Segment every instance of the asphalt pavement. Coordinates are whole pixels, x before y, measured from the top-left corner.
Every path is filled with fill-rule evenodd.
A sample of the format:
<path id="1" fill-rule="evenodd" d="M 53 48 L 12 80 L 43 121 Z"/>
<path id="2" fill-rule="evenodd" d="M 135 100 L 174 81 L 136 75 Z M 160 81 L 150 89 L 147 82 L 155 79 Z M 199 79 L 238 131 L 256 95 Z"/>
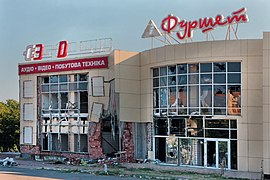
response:
<path id="1" fill-rule="evenodd" d="M 136 180 L 136 178 L 117 177 L 113 176 L 97 176 L 92 174 L 82 173 L 67 173 L 59 171 L 52 171 L 40 169 L 23 168 L 23 167 L 16 166 L 14 167 L 9 167 L 11 168 L 5 167 L 0 167 L 0 180 L 93 180 L 119 180 L 117 179 L 126 180 Z"/>

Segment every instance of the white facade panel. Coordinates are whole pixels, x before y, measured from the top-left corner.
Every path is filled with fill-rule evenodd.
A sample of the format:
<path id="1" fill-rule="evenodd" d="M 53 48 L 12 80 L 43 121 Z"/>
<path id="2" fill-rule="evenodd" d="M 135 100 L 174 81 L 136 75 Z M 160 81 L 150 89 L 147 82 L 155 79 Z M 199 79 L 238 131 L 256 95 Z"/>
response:
<path id="1" fill-rule="evenodd" d="M 32 98 L 33 96 L 33 81 L 29 80 L 28 81 L 24 81 L 23 84 L 23 97 L 26 98 Z"/>
<path id="2" fill-rule="evenodd" d="M 28 120 L 33 121 L 34 119 L 33 104 L 31 103 L 25 103 L 23 109 L 23 120 L 27 120 L 26 121 Z"/>
<path id="3" fill-rule="evenodd" d="M 102 77 L 92 77 L 92 95 L 96 97 L 99 96 L 104 96 L 104 78 Z"/>
<path id="4" fill-rule="evenodd" d="M 31 127 L 24 127 L 23 131 L 24 135 L 23 141 L 24 139 L 24 144 L 32 144 L 33 142 L 32 136 L 33 130 L 33 128 Z"/>

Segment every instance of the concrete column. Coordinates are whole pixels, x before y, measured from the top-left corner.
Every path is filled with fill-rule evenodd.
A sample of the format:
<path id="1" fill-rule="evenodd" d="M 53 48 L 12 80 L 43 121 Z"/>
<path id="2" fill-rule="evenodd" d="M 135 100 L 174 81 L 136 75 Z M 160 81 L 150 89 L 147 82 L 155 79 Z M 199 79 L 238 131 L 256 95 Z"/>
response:
<path id="1" fill-rule="evenodd" d="M 264 32 L 263 35 L 263 170 L 265 174 L 270 174 L 270 133 L 269 135 L 270 121 L 269 117 L 270 105 L 269 95 L 270 89 L 270 82 L 269 84 L 270 78 L 269 68 L 270 54 L 270 32 Z"/>
<path id="2" fill-rule="evenodd" d="M 72 126 L 67 127 L 69 128 L 69 149 L 72 153 L 73 152 L 75 151 L 74 146 L 75 141 L 74 136 L 74 134 Z M 69 100 L 71 103 L 75 103 L 76 97 L 75 99 L 75 94 L 74 92 L 70 92 L 69 95 Z M 70 75 L 70 82 L 74 82 L 75 81 L 75 77 L 74 75 Z M 75 119 L 73 118 L 69 118 L 69 125 L 74 124 L 71 122 Z M 73 113 L 71 110 L 69 113 Z M 71 105 L 70 103 L 69 105 Z"/>
<path id="3" fill-rule="evenodd" d="M 72 131 L 69 135 L 69 151 L 74 152 L 74 134 Z"/>

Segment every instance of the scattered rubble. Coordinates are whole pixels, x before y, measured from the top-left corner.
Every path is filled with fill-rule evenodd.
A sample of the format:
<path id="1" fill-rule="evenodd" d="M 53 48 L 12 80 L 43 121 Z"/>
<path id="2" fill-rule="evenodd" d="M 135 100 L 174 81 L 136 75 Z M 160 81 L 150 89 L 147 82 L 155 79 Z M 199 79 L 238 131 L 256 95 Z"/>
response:
<path id="1" fill-rule="evenodd" d="M 5 157 L 7 158 L 0 160 L 0 165 L 7 167 L 16 166 L 18 165 L 16 161 L 15 162 L 14 158 Z"/>

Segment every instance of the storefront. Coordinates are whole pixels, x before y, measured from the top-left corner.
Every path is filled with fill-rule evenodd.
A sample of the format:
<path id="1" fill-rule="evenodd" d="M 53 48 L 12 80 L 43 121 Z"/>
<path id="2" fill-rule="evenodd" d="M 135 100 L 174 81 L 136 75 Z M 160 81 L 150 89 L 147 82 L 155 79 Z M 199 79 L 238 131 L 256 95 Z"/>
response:
<path id="1" fill-rule="evenodd" d="M 237 118 L 230 116 L 241 116 L 241 62 L 207 62 L 207 63 L 171 65 L 153 69 L 153 109 L 154 107 L 153 117 L 155 132 L 156 158 L 166 163 L 184 165 L 220 168 L 221 164 L 226 164 L 226 168 L 233 169 L 237 169 Z"/>
<path id="2" fill-rule="evenodd" d="M 47 156 L 97 158 L 123 153 L 127 161 L 132 161 L 145 158 L 177 166 L 199 167 L 201 168 L 235 170 L 240 173 L 245 171 L 244 178 L 249 172 L 258 175 L 262 172 L 270 175 L 270 139 L 269 132 L 270 122 L 269 118 L 270 102 L 269 94 L 270 90 L 270 33 L 265 32 L 262 39 L 244 40 L 230 40 L 195 42 L 168 45 L 139 52 L 131 52 L 101 48 L 97 54 L 93 53 L 93 49 L 89 48 L 89 53 L 76 53 L 72 56 L 68 55 L 67 41 L 60 41 L 57 56 L 48 61 L 42 59 L 43 45 L 27 46 L 26 53 L 26 62 L 19 64 L 21 121 L 21 152 L 26 156 L 36 156 L 43 157 Z M 231 21 L 248 22 L 244 8 L 232 13 Z M 162 21 L 163 30 L 172 31 L 171 20 L 178 21 L 179 18 L 170 15 Z M 219 14 L 212 28 L 221 23 Z M 186 29 L 186 36 L 191 36 L 193 29 Z M 151 31 L 146 29 L 144 36 Z M 37 55 L 32 57 L 31 52 Z M 184 23 L 184 21 L 174 23 Z"/>

